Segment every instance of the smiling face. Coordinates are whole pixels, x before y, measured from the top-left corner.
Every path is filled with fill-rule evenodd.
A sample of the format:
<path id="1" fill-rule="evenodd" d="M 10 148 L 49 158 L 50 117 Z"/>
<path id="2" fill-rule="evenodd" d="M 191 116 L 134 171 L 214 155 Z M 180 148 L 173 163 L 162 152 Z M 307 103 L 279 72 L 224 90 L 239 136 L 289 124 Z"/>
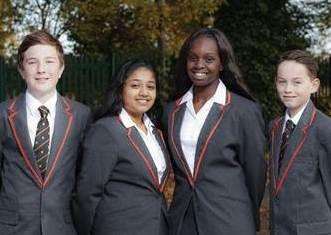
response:
<path id="1" fill-rule="evenodd" d="M 201 36 L 194 41 L 190 50 L 188 54 L 186 67 L 188 75 L 194 86 L 207 86 L 213 84 L 218 84 L 218 80 L 220 75 L 220 71 L 222 70 L 222 66 L 217 44 L 214 39 L 203 36 Z"/>
<path id="2" fill-rule="evenodd" d="M 22 64 L 22 67 L 18 69 L 22 77 L 26 82 L 28 91 L 34 96 L 42 102 L 48 100 L 46 99 L 56 92 L 56 87 L 57 83 L 63 72 L 64 66 L 60 62 L 58 53 L 55 47 L 50 45 L 37 44 L 28 48 L 24 53 Z"/>
<path id="3" fill-rule="evenodd" d="M 155 101 L 156 97 L 156 85 L 155 74 L 149 69 L 141 67 L 132 72 L 132 73 L 125 82 L 122 93 L 123 101 L 123 107 L 128 113 L 135 122 L 140 122 L 144 113 L 148 111 L 153 105 Z"/>
<path id="4" fill-rule="evenodd" d="M 307 69 L 304 65 L 291 60 L 287 60 L 280 63 L 277 70 L 276 85 L 277 91 L 281 101 L 285 105 L 288 110 L 291 117 L 292 117 L 300 111 L 308 101 L 313 93 L 317 92 L 319 85 L 319 79 L 311 77 Z"/>

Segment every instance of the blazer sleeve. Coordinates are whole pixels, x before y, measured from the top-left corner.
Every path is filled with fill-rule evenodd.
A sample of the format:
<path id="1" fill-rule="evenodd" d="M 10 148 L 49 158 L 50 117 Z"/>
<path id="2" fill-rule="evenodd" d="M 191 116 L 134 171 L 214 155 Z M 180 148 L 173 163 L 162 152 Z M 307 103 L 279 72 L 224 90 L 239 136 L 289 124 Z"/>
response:
<path id="1" fill-rule="evenodd" d="M 86 135 L 83 145 L 83 153 L 81 170 L 77 178 L 77 182 L 76 191 L 73 204 L 74 218 L 77 231 L 79 235 L 89 235 L 93 226 L 94 217 L 96 213 L 97 207 L 103 195 L 104 188 L 117 161 L 117 150 L 116 145 L 110 131 L 104 123 L 98 123 L 92 125 Z"/>
<path id="2" fill-rule="evenodd" d="M 319 139 L 321 146 L 319 150 L 318 148 L 319 163 L 319 167 L 322 179 L 323 186 L 324 186 L 327 199 L 330 208 L 331 206 L 331 142 L 330 144 L 331 136 L 331 121 L 329 121 L 327 125 L 325 125 L 321 128 L 320 129 Z"/>
<path id="3" fill-rule="evenodd" d="M 265 135 L 265 123 L 260 108 L 254 103 L 247 112 L 243 116 L 244 119 L 240 120 L 242 128 L 242 141 L 239 153 L 239 157 L 241 160 L 245 175 L 246 179 L 246 182 L 249 192 L 253 206 L 254 214 L 256 225 L 257 230 L 259 230 L 260 223 L 259 218 L 259 208 L 264 194 L 265 188 L 266 172 L 265 149 L 266 140 Z"/>

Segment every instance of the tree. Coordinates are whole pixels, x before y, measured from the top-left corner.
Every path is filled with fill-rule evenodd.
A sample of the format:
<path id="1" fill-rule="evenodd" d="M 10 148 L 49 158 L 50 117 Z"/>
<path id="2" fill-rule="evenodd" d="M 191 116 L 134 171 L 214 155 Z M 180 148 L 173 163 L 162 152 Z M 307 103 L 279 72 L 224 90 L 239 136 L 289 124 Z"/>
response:
<path id="1" fill-rule="evenodd" d="M 16 22 L 15 29 L 17 33 L 24 33 L 36 30 L 46 30 L 54 36 L 58 38 L 62 36 L 67 30 L 64 26 L 64 22 L 62 16 L 63 7 L 65 0 L 11 0 L 12 4 L 16 11 L 15 20 Z"/>
<path id="2" fill-rule="evenodd" d="M 12 6 L 10 1 L 8 0 L 0 0 L 0 56 L 2 56 L 6 53 L 6 49 L 8 46 L 12 41 L 13 31 L 12 33 L 13 15 L 14 15 Z"/>
<path id="3" fill-rule="evenodd" d="M 77 48 L 78 53 L 85 53 L 97 55 L 108 55 L 115 51 L 124 54 L 128 54 L 144 53 L 147 49 L 151 50 L 151 54 L 158 53 L 160 48 L 162 52 L 168 55 L 176 54 L 181 43 L 189 31 L 193 28 L 199 27 L 203 24 L 205 19 L 216 11 L 222 1 L 212 0 L 202 0 L 192 1 L 186 0 L 178 1 L 174 0 L 170 1 L 162 0 L 149 1 L 129 0 L 116 1 L 94 0 L 87 1 L 77 0 L 66 1 L 66 10 L 65 17 L 70 24 L 70 37 L 78 43 Z"/>
<path id="4" fill-rule="evenodd" d="M 223 30 L 229 38 L 232 44 L 247 83 L 253 93 L 263 105 L 267 118 L 271 118 L 280 113 L 281 109 L 277 101 L 276 93 L 274 85 L 275 69 L 278 58 L 280 54 L 287 50 L 297 48 L 305 49 L 309 46 L 309 42 L 305 34 L 306 30 L 310 28 L 309 20 L 298 7 L 285 0 L 275 1 L 262 0 L 258 1 L 242 0 L 230 0 L 218 11 L 216 19 L 216 26 Z"/>

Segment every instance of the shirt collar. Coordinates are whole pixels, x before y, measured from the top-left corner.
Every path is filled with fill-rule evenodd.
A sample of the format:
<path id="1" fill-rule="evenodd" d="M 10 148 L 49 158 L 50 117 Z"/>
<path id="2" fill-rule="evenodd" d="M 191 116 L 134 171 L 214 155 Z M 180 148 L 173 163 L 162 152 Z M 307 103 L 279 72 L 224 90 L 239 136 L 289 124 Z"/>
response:
<path id="1" fill-rule="evenodd" d="M 309 101 L 308 99 L 308 101 L 297 114 L 292 117 L 289 116 L 288 111 L 287 109 L 286 111 L 284 123 L 286 123 L 286 121 L 290 119 L 295 125 L 297 125 Z"/>
<path id="2" fill-rule="evenodd" d="M 220 104 L 225 105 L 226 101 L 226 88 L 223 82 L 219 79 L 219 83 L 217 88 L 214 94 L 210 99 L 213 102 Z M 193 86 L 191 86 L 191 88 L 185 93 L 180 102 L 180 104 L 182 104 L 186 102 L 194 100 L 193 99 Z"/>
<path id="3" fill-rule="evenodd" d="M 131 118 L 130 116 L 124 108 L 123 107 L 119 115 L 119 116 L 125 128 L 129 128 L 134 126 L 138 128 L 137 126 Z M 152 130 L 153 127 L 154 129 L 154 125 L 150 119 L 147 115 L 148 114 L 144 114 L 143 117 L 143 121 L 148 130 Z"/>
<path id="4" fill-rule="evenodd" d="M 26 104 L 28 112 L 30 112 L 31 115 L 35 117 L 40 117 L 40 113 L 38 109 L 39 107 L 43 105 L 46 106 L 49 111 L 49 114 L 51 117 L 54 116 L 54 115 L 56 111 L 57 93 L 58 92 L 53 93 L 55 94 L 43 104 L 28 91 L 26 91 Z"/>

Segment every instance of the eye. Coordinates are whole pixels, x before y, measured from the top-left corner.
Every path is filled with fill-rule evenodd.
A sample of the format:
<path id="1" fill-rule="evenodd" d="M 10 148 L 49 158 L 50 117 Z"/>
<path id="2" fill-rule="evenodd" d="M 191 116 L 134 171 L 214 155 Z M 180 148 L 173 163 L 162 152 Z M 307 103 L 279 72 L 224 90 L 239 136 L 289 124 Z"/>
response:
<path id="1" fill-rule="evenodd" d="M 55 61 L 53 60 L 46 60 L 46 63 L 49 64 L 55 63 Z"/>
<path id="2" fill-rule="evenodd" d="M 199 59 L 195 56 L 192 55 L 188 56 L 188 61 L 193 62 L 199 61 L 197 60 Z"/>
<path id="3" fill-rule="evenodd" d="M 147 88 L 150 90 L 155 90 L 156 88 L 156 86 L 154 85 L 147 85 Z"/>
<path id="4" fill-rule="evenodd" d="M 287 82 L 284 80 L 277 80 L 277 83 L 280 84 L 285 84 Z"/>
<path id="5" fill-rule="evenodd" d="M 211 57 L 207 57 L 205 60 L 206 63 L 213 63 L 215 60 L 215 58 Z"/>
<path id="6" fill-rule="evenodd" d="M 140 87 L 140 85 L 135 83 L 131 83 L 129 86 L 134 89 L 136 89 Z"/>
<path id="7" fill-rule="evenodd" d="M 27 62 L 28 65 L 32 65 L 38 63 L 35 61 L 31 60 Z"/>
<path id="8" fill-rule="evenodd" d="M 300 81 L 295 81 L 295 84 L 298 85 L 302 84 L 302 82 Z"/>

